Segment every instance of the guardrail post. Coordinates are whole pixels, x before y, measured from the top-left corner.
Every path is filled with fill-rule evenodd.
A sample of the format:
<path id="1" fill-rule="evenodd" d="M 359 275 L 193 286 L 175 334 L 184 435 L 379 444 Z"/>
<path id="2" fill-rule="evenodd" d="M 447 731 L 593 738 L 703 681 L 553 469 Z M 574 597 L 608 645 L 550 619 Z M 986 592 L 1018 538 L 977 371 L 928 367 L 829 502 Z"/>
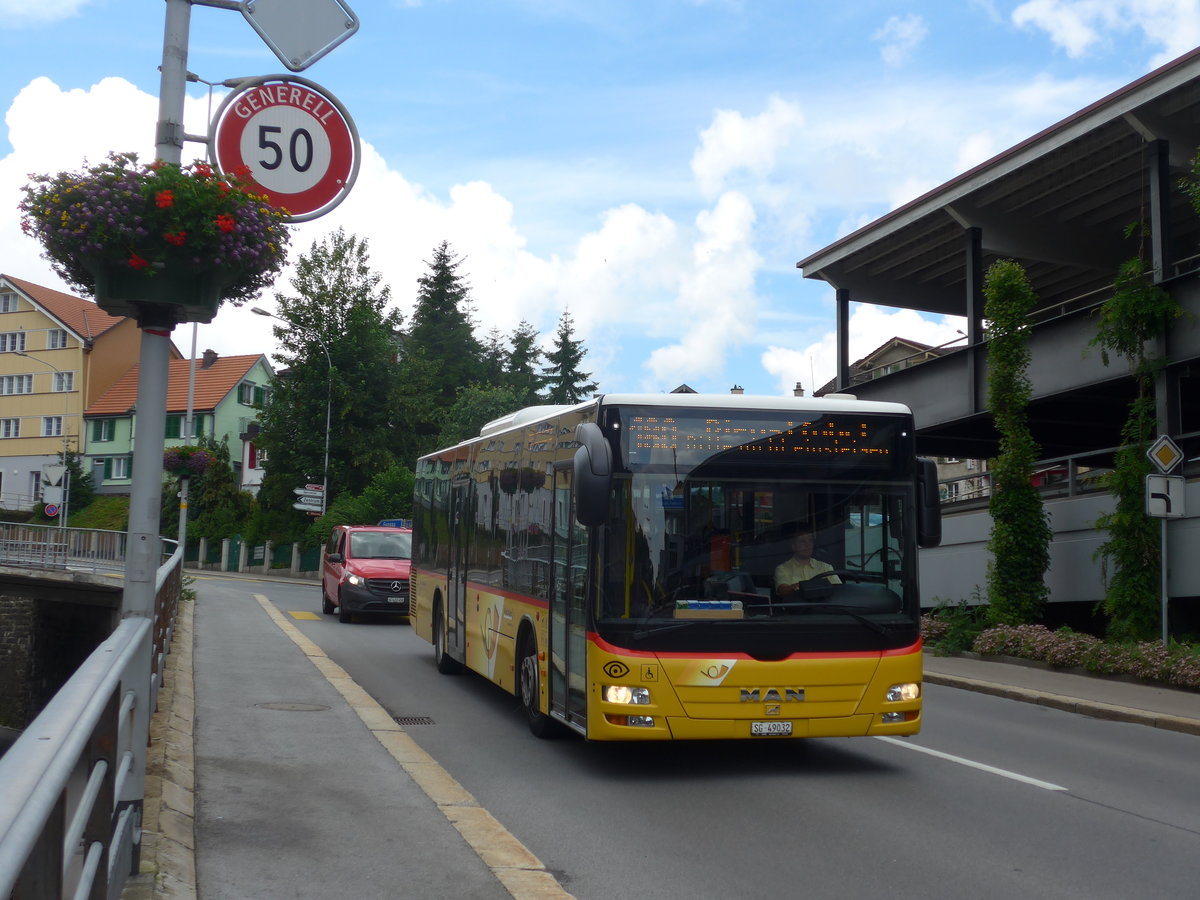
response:
<path id="1" fill-rule="evenodd" d="M 230 540 L 229 538 L 222 539 L 220 566 L 220 571 L 224 572 L 228 571 Z"/>
<path id="2" fill-rule="evenodd" d="M 301 551 L 299 542 L 293 542 L 292 547 L 290 573 L 291 577 L 298 577 L 300 569 Z"/>

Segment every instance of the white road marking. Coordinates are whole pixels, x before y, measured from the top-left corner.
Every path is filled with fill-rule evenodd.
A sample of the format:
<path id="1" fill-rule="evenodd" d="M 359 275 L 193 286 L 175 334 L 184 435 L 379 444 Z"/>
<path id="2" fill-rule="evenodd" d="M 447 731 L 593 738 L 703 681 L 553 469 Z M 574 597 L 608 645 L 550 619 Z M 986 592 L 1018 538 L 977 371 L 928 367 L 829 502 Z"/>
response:
<path id="1" fill-rule="evenodd" d="M 928 748 L 895 738 L 877 735 L 876 739 L 906 749 L 922 753 L 1033 786 L 1052 791 L 1068 791 L 1068 788 L 974 761 Z"/>

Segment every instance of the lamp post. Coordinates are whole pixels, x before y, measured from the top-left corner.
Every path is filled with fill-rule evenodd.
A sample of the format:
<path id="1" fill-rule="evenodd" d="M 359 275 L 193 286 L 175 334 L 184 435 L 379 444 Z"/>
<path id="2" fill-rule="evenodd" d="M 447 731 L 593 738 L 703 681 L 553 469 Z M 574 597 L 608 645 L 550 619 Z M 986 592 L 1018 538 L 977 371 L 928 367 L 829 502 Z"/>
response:
<path id="1" fill-rule="evenodd" d="M 60 428 L 63 440 L 62 460 L 64 467 L 64 486 L 62 508 L 60 512 L 60 526 L 65 528 L 67 524 L 69 499 L 70 473 L 67 457 L 69 449 L 69 439 L 67 431 L 67 420 L 69 416 L 69 391 L 64 391 L 64 412 Z M 38 357 L 33 356 L 22 350 L 15 350 L 15 354 L 46 366 L 60 376 L 65 373 L 54 365 Z"/>
<path id="2" fill-rule="evenodd" d="M 327 509 L 329 450 L 330 440 L 331 416 L 332 362 L 327 345 L 323 338 L 315 330 L 308 333 L 318 341 L 326 355 L 328 368 L 327 379 L 327 394 L 322 489 L 321 515 L 325 513 Z M 250 307 L 252 313 L 286 322 L 287 321 L 277 315 L 259 307 Z"/>

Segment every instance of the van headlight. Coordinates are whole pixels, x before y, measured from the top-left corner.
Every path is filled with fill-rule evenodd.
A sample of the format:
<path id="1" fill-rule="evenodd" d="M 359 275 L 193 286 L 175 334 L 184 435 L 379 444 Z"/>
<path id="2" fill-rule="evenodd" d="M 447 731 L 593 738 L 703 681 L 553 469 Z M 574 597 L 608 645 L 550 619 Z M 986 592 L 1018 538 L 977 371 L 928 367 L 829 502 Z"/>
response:
<path id="1" fill-rule="evenodd" d="M 358 575 L 353 573 L 348 573 L 345 580 L 350 584 L 356 587 L 360 587 L 365 583 L 365 579 Z"/>

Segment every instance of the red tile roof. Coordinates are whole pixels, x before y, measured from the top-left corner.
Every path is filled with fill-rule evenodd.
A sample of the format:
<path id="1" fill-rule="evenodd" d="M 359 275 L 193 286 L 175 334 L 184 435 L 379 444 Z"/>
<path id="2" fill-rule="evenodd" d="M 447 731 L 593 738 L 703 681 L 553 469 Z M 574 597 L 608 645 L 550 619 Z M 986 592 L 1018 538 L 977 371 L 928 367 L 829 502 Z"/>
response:
<path id="1" fill-rule="evenodd" d="M 122 321 L 124 317 L 110 315 L 98 307 L 96 303 L 30 282 L 0 273 L 0 277 L 26 294 L 47 312 L 84 340 L 92 340 Z"/>
<path id="2" fill-rule="evenodd" d="M 262 354 L 219 357 L 207 368 L 202 368 L 203 358 L 196 359 L 195 385 L 193 411 L 212 411 L 236 387 L 259 360 L 266 360 Z M 125 415 L 136 405 L 139 366 L 135 365 L 85 411 L 85 415 Z M 168 412 L 186 412 L 190 360 L 170 360 L 166 408 Z"/>

